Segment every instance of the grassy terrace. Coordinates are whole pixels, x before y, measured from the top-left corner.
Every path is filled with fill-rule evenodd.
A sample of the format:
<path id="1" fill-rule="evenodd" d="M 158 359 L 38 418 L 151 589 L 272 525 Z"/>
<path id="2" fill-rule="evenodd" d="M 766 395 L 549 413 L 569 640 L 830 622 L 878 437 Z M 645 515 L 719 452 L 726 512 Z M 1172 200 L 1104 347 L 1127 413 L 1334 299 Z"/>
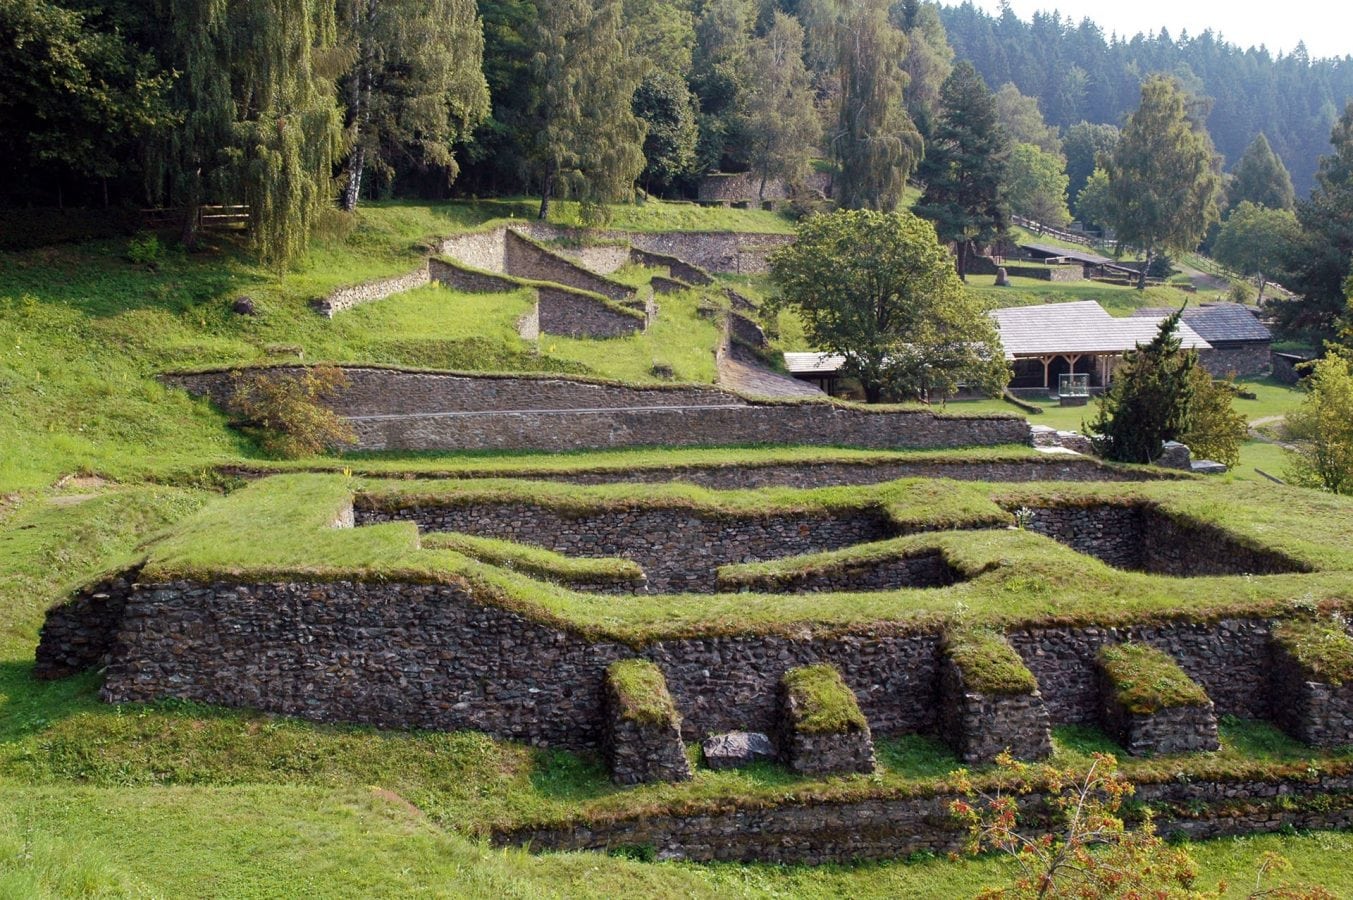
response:
<path id="1" fill-rule="evenodd" d="M 961 611 L 974 622 L 995 625 L 1042 622 L 1119 623 L 1147 618 L 1212 617 L 1236 613 L 1271 613 L 1353 602 L 1353 501 L 1284 488 L 1238 485 L 1223 497 L 1204 483 L 1004 486 L 925 480 L 856 488 L 716 492 L 682 485 L 584 487 L 503 481 L 457 482 L 391 482 L 350 480 L 341 476 L 291 475 L 266 479 L 216 502 L 150 547 L 144 578 L 374 578 L 473 584 L 480 597 L 583 633 L 636 643 L 686 635 L 813 629 L 828 631 L 873 624 L 900 630 L 940 627 Z M 941 525 L 949 530 L 1009 522 L 1005 509 L 1037 497 L 1091 503 L 1110 497 L 1157 503 L 1168 512 L 1226 526 L 1242 540 L 1264 543 L 1312 566 L 1312 574 L 1176 579 L 1117 570 L 1036 534 L 1005 528 L 936 531 L 902 538 L 898 545 L 908 552 L 938 551 L 968 581 L 943 588 L 855 594 L 637 596 L 622 603 L 540 582 L 448 550 L 419 548 L 414 524 L 404 522 L 353 529 L 327 528 L 356 488 L 378 503 L 400 505 L 530 501 L 570 510 L 631 508 L 639 503 L 688 509 L 713 517 L 873 508 L 910 528 Z M 1319 534 L 1308 527 L 1311 521 L 1323 522 Z"/>

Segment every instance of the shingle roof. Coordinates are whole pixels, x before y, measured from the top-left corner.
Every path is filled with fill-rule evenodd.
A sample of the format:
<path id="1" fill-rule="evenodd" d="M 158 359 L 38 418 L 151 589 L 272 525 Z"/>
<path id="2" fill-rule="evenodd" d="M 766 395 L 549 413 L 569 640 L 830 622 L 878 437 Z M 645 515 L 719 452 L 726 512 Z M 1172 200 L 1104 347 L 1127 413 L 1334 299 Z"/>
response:
<path id="1" fill-rule="evenodd" d="M 805 352 L 787 352 L 783 354 L 787 370 L 792 374 L 830 374 L 839 370 L 844 362 L 844 357 L 834 354 L 829 354 L 812 351 Z"/>
<path id="2" fill-rule="evenodd" d="M 1018 245 L 1022 249 L 1032 251 L 1052 257 L 1066 258 L 1090 265 L 1103 265 L 1113 263 L 1112 259 L 1087 252 L 1049 245 L 1033 243 L 1026 243 Z"/>
<path id="3" fill-rule="evenodd" d="M 1164 316 L 1119 318 L 1110 315 L 1093 300 L 1065 303 L 997 309 L 990 312 L 998 327 L 1006 358 L 1055 354 L 1104 354 L 1121 353 L 1148 342 L 1154 337 Z M 1210 349 L 1210 345 L 1186 323 L 1181 323 L 1179 330 L 1181 345 L 1187 349 Z"/>
<path id="4" fill-rule="evenodd" d="M 1193 307 L 1186 307 L 1182 315 L 1183 320 L 1196 332 L 1209 342 L 1254 341 L 1272 341 L 1271 331 L 1259 321 L 1252 311 L 1243 305 L 1231 303 L 1209 303 Z M 1139 309 L 1134 312 L 1134 317 L 1163 317 L 1173 310 Z"/>

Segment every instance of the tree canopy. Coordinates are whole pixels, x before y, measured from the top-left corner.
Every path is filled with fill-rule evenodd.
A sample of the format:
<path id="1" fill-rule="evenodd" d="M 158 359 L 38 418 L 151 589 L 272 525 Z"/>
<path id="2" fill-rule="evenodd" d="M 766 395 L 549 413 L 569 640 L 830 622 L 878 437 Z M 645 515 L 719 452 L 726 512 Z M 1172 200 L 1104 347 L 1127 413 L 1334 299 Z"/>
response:
<path id="1" fill-rule="evenodd" d="M 1059 228 L 1069 224 L 1071 217 L 1067 207 L 1067 190 L 1068 178 L 1058 157 L 1032 144 L 1016 143 L 1011 150 L 1007 165 L 1005 188 L 1006 199 L 1011 212 L 1048 226 Z"/>
<path id="2" fill-rule="evenodd" d="M 1294 448 L 1289 454 L 1288 478 L 1295 483 L 1340 494 L 1353 494 L 1353 357 L 1345 350 L 1337 348 L 1315 363 L 1306 383 L 1308 393 L 1301 406 L 1286 416 L 1286 427 Z"/>
<path id="3" fill-rule="evenodd" d="M 753 41 L 745 60 L 746 73 L 741 80 L 745 86 L 740 108 L 741 130 L 745 134 L 748 161 L 760 184 L 758 196 L 763 196 L 767 180 L 777 178 L 791 183 L 801 181 L 806 174 L 811 156 L 822 132 L 809 73 L 803 59 L 804 30 L 796 19 L 776 11 L 771 26 L 764 36 Z"/>
<path id="4" fill-rule="evenodd" d="M 1212 254 L 1219 261 L 1243 275 L 1257 277 L 1259 281 L 1259 295 L 1255 302 L 1262 302 L 1264 289 L 1269 277 L 1277 271 L 1293 245 L 1300 239 L 1300 228 L 1295 215 L 1290 210 L 1270 208 L 1245 200 L 1230 213 L 1212 244 Z"/>
<path id="5" fill-rule="evenodd" d="M 1261 132 L 1247 148 L 1234 170 L 1227 192 L 1229 204 L 1234 207 L 1245 201 L 1274 209 L 1292 209 L 1295 204 L 1295 195 L 1290 175 L 1280 159 L 1274 153 L 1265 135 Z"/>
<path id="6" fill-rule="evenodd" d="M 994 99 L 975 69 L 965 61 L 954 68 L 941 93 L 940 115 L 918 175 L 926 188 L 916 208 L 917 213 L 933 222 L 940 238 L 957 244 L 957 270 L 961 278 L 966 277 L 967 259 L 973 243 L 989 242 L 1008 228 L 1008 210 L 1002 193 L 1009 151 L 1008 138 L 998 122 Z"/>
<path id="7" fill-rule="evenodd" d="M 794 307 L 803 319 L 808 339 L 815 348 L 845 357 L 844 374 L 859 379 L 871 403 L 885 396 L 926 399 L 947 397 L 962 383 L 995 394 L 1009 379 L 995 326 L 979 302 L 958 280 L 948 251 L 939 243 L 932 225 L 909 213 L 859 210 L 812 216 L 799 224 L 796 242 L 773 254 L 770 273 L 776 290 L 774 305 Z"/>
<path id="8" fill-rule="evenodd" d="M 1121 462 L 1150 463 L 1161 455 L 1163 442 L 1180 439 L 1188 430 L 1194 391 L 1192 373 L 1197 363 L 1196 353 L 1182 349 L 1178 329 L 1182 311 L 1177 311 L 1163 320 L 1153 341 L 1126 353 L 1110 387 L 1101 397 L 1096 419 L 1088 425 L 1096 450 L 1104 457 Z"/>
<path id="9" fill-rule="evenodd" d="M 1111 216 L 1119 241 L 1140 249 L 1147 257 L 1137 286 L 1144 289 L 1147 270 L 1159 252 L 1188 252 L 1195 249 L 1211 224 L 1217 221 L 1221 180 L 1217 170 L 1218 162 L 1206 132 L 1188 117 L 1185 95 L 1173 79 L 1155 75 L 1142 84 L 1140 106 L 1129 118 L 1107 167 L 1111 200 Z"/>

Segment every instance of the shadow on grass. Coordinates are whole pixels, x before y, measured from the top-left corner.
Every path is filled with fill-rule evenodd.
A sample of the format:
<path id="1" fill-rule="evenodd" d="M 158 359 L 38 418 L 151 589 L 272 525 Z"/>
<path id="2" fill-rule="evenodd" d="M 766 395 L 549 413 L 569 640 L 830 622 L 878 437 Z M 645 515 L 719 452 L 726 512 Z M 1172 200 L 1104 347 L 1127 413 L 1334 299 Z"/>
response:
<path id="1" fill-rule="evenodd" d="M 103 680 L 96 673 L 85 673 L 53 681 L 40 681 L 32 677 L 33 663 L 29 661 L 7 660 L 0 663 L 0 743 L 21 740 L 71 716 L 94 709 L 105 708 L 97 699 L 97 691 Z"/>

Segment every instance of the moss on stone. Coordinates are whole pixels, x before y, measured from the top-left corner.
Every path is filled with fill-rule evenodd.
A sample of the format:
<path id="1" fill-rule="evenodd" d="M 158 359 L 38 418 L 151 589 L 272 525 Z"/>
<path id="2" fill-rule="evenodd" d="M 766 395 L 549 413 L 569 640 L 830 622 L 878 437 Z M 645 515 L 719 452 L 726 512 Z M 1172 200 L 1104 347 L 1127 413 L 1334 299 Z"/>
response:
<path id="1" fill-rule="evenodd" d="M 1145 644 L 1130 643 L 1103 645 L 1098 655 L 1098 661 L 1109 678 L 1117 703 L 1133 715 L 1150 715 L 1165 709 L 1205 705 L 1210 701 L 1204 689 L 1190 678 L 1167 653 Z"/>
<path id="2" fill-rule="evenodd" d="M 659 727 L 680 721 L 673 699 L 668 690 L 664 674 L 653 662 L 640 659 L 628 659 L 614 663 L 607 668 L 607 680 L 618 707 L 617 712 L 622 719 L 642 725 Z"/>
<path id="3" fill-rule="evenodd" d="M 1292 620 L 1278 624 L 1273 631 L 1273 638 L 1302 668 L 1311 680 L 1338 686 L 1353 680 L 1353 641 L 1340 622 L 1330 619 Z"/>
<path id="4" fill-rule="evenodd" d="M 1037 681 L 1018 654 L 1000 633 L 987 628 L 966 627 L 949 631 L 945 637 L 945 652 L 961 671 L 964 685 L 978 693 L 992 695 L 1029 695 L 1038 689 Z"/>
<path id="5" fill-rule="evenodd" d="M 837 669 L 829 664 L 818 664 L 790 669 L 782 678 L 783 686 L 791 700 L 795 715 L 793 726 L 797 732 L 807 734 L 838 734 L 864 730 L 868 726 L 853 692 L 845 683 Z"/>

